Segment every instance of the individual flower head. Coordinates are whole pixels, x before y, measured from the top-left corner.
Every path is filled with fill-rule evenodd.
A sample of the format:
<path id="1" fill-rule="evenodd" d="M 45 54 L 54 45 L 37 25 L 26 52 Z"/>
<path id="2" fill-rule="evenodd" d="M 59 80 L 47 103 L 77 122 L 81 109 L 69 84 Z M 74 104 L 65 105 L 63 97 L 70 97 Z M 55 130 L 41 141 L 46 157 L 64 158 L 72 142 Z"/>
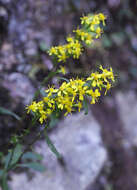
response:
<path id="1" fill-rule="evenodd" d="M 99 12 L 99 17 L 105 27 L 105 23 L 106 17 L 104 14 L 100 13 Z"/>
<path id="2" fill-rule="evenodd" d="M 59 72 L 63 74 L 64 75 L 67 73 L 66 68 L 64 66 L 60 66 L 60 68 Z"/>

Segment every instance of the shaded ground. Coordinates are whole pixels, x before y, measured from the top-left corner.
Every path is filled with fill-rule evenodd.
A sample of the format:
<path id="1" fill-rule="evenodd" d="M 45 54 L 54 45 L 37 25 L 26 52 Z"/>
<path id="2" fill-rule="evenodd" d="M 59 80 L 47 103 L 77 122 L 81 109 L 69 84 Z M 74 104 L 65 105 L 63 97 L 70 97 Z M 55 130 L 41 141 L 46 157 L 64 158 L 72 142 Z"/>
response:
<path id="1" fill-rule="evenodd" d="M 124 190 L 135 189 L 137 188 L 136 173 L 136 166 L 135 168 L 136 162 L 136 155 L 132 146 L 126 146 L 126 141 L 125 143 L 127 137 L 125 132 L 124 127 L 119 116 L 119 114 L 115 107 L 117 107 L 115 99 L 113 99 L 113 105 L 105 104 L 100 104 L 95 106 L 93 110 L 93 112 L 95 116 L 101 124 L 103 128 L 102 129 L 102 133 L 103 139 L 109 153 L 109 157 L 112 165 L 111 166 L 111 171 L 109 175 L 108 174 L 108 179 L 113 186 L 114 189 L 119 189 Z"/>

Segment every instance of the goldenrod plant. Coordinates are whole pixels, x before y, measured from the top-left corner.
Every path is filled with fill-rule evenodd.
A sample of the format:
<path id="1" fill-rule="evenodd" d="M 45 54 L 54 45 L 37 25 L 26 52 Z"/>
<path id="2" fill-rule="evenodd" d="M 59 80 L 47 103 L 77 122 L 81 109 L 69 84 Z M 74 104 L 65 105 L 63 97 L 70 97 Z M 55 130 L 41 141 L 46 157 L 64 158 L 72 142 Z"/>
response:
<path id="1" fill-rule="evenodd" d="M 9 190 L 7 181 L 9 172 L 17 167 L 26 167 L 38 170 L 39 171 L 44 171 L 43 167 L 40 163 L 35 161 L 41 160 L 41 156 L 34 152 L 29 151 L 34 143 L 41 137 L 41 134 L 44 134 L 47 143 L 52 151 L 57 157 L 60 161 L 63 160 L 62 157 L 53 144 L 47 134 L 48 128 L 49 130 L 50 120 L 56 120 L 56 118 L 61 112 L 66 116 L 76 111 L 80 112 L 83 107 L 87 114 L 87 100 L 89 100 L 91 104 L 95 104 L 103 93 L 105 96 L 107 92 L 112 86 L 115 81 L 113 71 L 111 67 L 106 69 L 101 64 L 98 68 L 96 72 L 92 72 L 89 77 L 81 78 L 78 77 L 69 79 L 62 77 L 64 81 L 63 81 L 61 85 L 57 88 L 53 85 L 47 88 L 46 87 L 48 80 L 55 76 L 59 76 L 61 74 L 65 75 L 67 71 L 64 65 L 69 58 L 78 59 L 84 52 L 86 46 L 90 47 L 94 41 L 100 37 L 103 32 L 103 28 L 105 25 L 106 16 L 101 13 L 98 14 L 90 14 L 86 16 L 81 16 L 81 27 L 77 27 L 66 39 L 66 44 L 53 47 L 51 47 L 48 51 L 49 56 L 52 56 L 53 60 L 54 66 L 49 75 L 44 78 L 39 89 L 35 94 L 33 100 L 30 105 L 26 105 L 26 110 L 27 114 L 31 113 L 33 118 L 32 121 L 33 124 L 37 122 L 37 121 L 43 126 L 38 134 L 32 140 L 27 146 L 28 147 L 23 147 L 22 142 L 23 137 L 29 133 L 30 127 L 26 133 L 21 136 L 22 138 L 18 137 L 16 133 L 12 140 L 14 146 L 7 155 L 8 156 L 2 158 L 3 169 L 0 172 L 1 185 L 3 190 Z M 37 100 L 40 92 L 42 96 L 40 101 Z M 45 90 L 41 92 L 43 89 L 45 86 Z M 32 160 L 28 162 L 27 160 Z"/>
<path id="2" fill-rule="evenodd" d="M 33 101 L 31 105 L 27 106 L 27 113 L 33 112 L 33 114 L 39 121 L 42 125 L 46 121 L 53 112 L 63 111 L 65 116 L 69 113 L 76 111 L 76 107 L 80 111 L 84 104 L 87 97 L 90 97 L 91 101 L 90 104 L 95 104 L 95 103 L 101 95 L 101 92 L 104 87 L 105 91 L 105 95 L 112 86 L 112 82 L 114 82 L 114 77 L 113 73 L 112 68 L 108 69 L 103 68 L 103 66 L 100 66 L 99 69 L 101 71 L 92 73 L 89 77 L 85 79 L 81 79 L 77 78 L 75 79 L 71 79 L 67 82 L 63 82 L 61 86 L 57 89 L 53 86 L 46 90 L 45 91 L 46 96 L 44 96 L 42 100 L 38 102 Z M 83 52 L 84 54 L 84 45 L 91 45 L 94 40 L 100 37 L 103 32 L 103 28 L 101 27 L 105 25 L 106 16 L 101 13 L 95 15 L 91 14 L 81 17 L 81 28 L 77 28 L 76 30 L 73 30 L 73 36 L 69 35 L 66 39 L 66 44 L 53 47 L 48 51 L 49 55 L 53 57 L 55 61 L 59 64 L 66 62 L 68 58 L 72 57 L 77 60 Z M 64 75 L 66 72 L 64 66 L 60 66 L 60 70 Z"/>

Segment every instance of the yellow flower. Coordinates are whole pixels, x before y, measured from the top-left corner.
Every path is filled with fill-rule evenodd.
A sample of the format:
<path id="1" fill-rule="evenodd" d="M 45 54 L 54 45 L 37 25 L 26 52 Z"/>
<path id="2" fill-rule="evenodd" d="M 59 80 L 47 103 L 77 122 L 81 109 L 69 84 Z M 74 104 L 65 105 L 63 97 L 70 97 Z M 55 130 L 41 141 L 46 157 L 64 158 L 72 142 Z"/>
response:
<path id="1" fill-rule="evenodd" d="M 101 35 L 102 31 L 100 27 L 97 27 L 96 32 L 96 38 L 99 38 Z"/>
<path id="2" fill-rule="evenodd" d="M 58 61 L 61 62 L 61 61 L 65 62 L 67 58 L 66 54 L 65 53 L 64 51 L 62 54 L 58 56 Z"/>
<path id="3" fill-rule="evenodd" d="M 66 73 L 66 68 L 64 66 L 60 66 L 60 71 L 64 76 Z"/>
<path id="4" fill-rule="evenodd" d="M 105 25 L 106 16 L 104 14 L 100 13 L 99 12 L 99 16 L 100 20 L 104 23 L 102 24 Z"/>
<path id="5" fill-rule="evenodd" d="M 56 47 L 52 47 L 49 51 L 49 55 L 57 55 L 58 53 L 57 48 Z"/>
<path id="6" fill-rule="evenodd" d="M 85 39 L 85 43 L 88 45 L 90 45 L 93 41 L 92 36 L 89 34 L 88 34 Z"/>
<path id="7" fill-rule="evenodd" d="M 75 30 L 72 32 L 75 32 L 77 37 L 81 39 L 83 41 L 88 45 L 92 43 L 93 40 L 91 34 L 89 34 L 89 33 L 84 31 L 80 29 Z"/>
<path id="8" fill-rule="evenodd" d="M 87 90 L 86 93 L 91 96 L 92 100 L 91 99 L 91 104 L 95 104 L 95 102 L 100 95 L 101 95 L 98 89 L 95 90 L 95 92 L 91 89 L 89 90 Z"/>
<path id="9" fill-rule="evenodd" d="M 91 23 L 93 25 L 99 25 L 100 23 L 99 15 L 93 15 Z"/>
<path id="10" fill-rule="evenodd" d="M 61 46 L 61 45 L 53 47 L 49 50 L 49 54 L 50 56 L 54 56 L 58 62 L 66 62 L 67 59 L 71 57 L 75 58 L 73 59 L 78 59 L 82 53 L 83 51 L 83 42 L 87 45 L 89 45 L 94 41 L 92 40 L 100 37 L 103 30 L 102 29 L 100 26 L 100 22 L 103 22 L 103 25 L 105 25 L 105 22 L 106 16 L 101 13 L 99 14 L 91 15 L 91 14 L 81 17 L 81 22 L 82 26 L 81 29 L 78 28 L 75 30 L 72 31 L 75 33 L 75 36 L 71 36 L 69 35 L 66 39 L 67 43 Z"/>
<path id="11" fill-rule="evenodd" d="M 101 77 L 104 78 L 105 83 L 106 81 L 107 83 L 108 79 L 111 79 L 114 83 L 115 79 L 114 81 L 114 76 L 112 68 L 111 67 L 109 72 L 107 69 L 103 69 L 102 65 L 101 67 L 100 65 L 100 70 L 102 70 L 102 72 Z"/>
<path id="12" fill-rule="evenodd" d="M 67 37 L 66 41 L 67 39 L 67 42 L 74 42 L 74 41 L 73 37 L 69 37 L 71 36 Z"/>
<path id="13" fill-rule="evenodd" d="M 37 103 L 34 101 L 33 101 L 31 105 L 27 106 L 26 110 L 27 108 L 27 113 L 31 112 L 29 111 L 36 112 L 38 108 L 38 107 Z"/>
<path id="14" fill-rule="evenodd" d="M 80 113 L 80 111 L 82 107 L 82 102 L 79 101 L 78 104 L 78 110 Z"/>
<path id="15" fill-rule="evenodd" d="M 69 101 L 65 103 L 65 107 L 66 111 L 65 115 L 66 115 L 72 112 L 72 106 L 73 106 L 72 102 Z"/>
<path id="16" fill-rule="evenodd" d="M 47 118 L 46 112 L 42 110 L 40 110 L 40 113 L 41 115 L 39 119 L 40 123 L 42 124 Z"/>
<path id="17" fill-rule="evenodd" d="M 92 24 L 90 26 L 90 31 L 93 32 L 95 31 L 95 26 L 96 25 Z"/>
<path id="18" fill-rule="evenodd" d="M 89 17 L 88 16 L 84 16 L 80 18 L 81 20 L 81 24 L 86 24 L 84 23 L 88 24 L 89 22 Z"/>
<path id="19" fill-rule="evenodd" d="M 108 82 L 107 82 L 105 94 L 106 95 L 108 90 L 110 89 L 112 85 Z"/>
<path id="20" fill-rule="evenodd" d="M 44 91 L 47 93 L 48 93 L 48 97 L 50 97 L 53 93 L 57 93 L 58 91 L 58 89 L 54 89 L 54 87 L 52 87 L 47 90 Z"/>

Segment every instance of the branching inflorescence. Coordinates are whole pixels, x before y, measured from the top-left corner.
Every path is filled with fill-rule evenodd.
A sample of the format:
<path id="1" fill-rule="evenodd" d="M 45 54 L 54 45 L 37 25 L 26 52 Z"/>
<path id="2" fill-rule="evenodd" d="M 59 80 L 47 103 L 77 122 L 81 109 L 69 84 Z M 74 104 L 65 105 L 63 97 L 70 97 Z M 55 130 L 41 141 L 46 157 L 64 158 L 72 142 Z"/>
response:
<path id="1" fill-rule="evenodd" d="M 101 65 L 98 72 L 91 73 L 89 77 L 85 79 L 81 79 L 77 78 L 75 79 L 71 79 L 67 82 L 63 82 L 61 86 L 57 89 L 53 86 L 46 90 L 45 91 L 46 95 L 39 102 L 33 101 L 31 105 L 27 106 L 27 111 L 28 113 L 32 112 L 39 120 L 41 124 L 48 119 L 51 114 L 55 112 L 56 113 L 59 111 L 63 111 L 65 115 L 72 112 L 77 110 L 80 111 L 84 104 L 86 97 L 88 97 L 91 99 L 90 103 L 95 104 L 98 99 L 101 95 L 101 91 L 105 88 L 105 95 L 112 86 L 112 82 L 114 82 L 114 77 L 113 73 L 112 68 L 108 69 L 104 69 Z M 68 36 L 66 41 L 68 42 L 64 45 L 61 45 L 53 47 L 48 51 L 50 56 L 51 54 L 57 62 L 65 62 L 68 58 L 72 57 L 77 60 L 84 50 L 84 45 L 89 45 L 96 39 L 100 37 L 103 32 L 102 26 L 105 25 L 105 21 L 106 17 L 101 13 L 98 14 L 85 16 L 81 17 L 81 28 L 77 28 L 74 32 L 73 30 L 74 36 Z M 63 67 L 61 67 L 62 71 L 63 73 Z M 65 70 L 64 73 L 65 75 Z"/>
<path id="2" fill-rule="evenodd" d="M 90 45 L 93 41 L 95 39 L 99 38 L 103 32 L 103 30 L 100 25 L 101 24 L 105 25 L 105 21 L 106 17 L 101 13 L 99 14 L 93 15 L 89 14 L 91 15 L 81 17 L 81 23 L 82 27 L 75 30 L 73 30 L 74 36 L 68 36 L 66 40 L 67 42 L 66 44 L 53 47 L 49 50 L 49 55 L 55 56 L 53 57 L 56 58 L 58 62 L 65 62 L 68 58 L 73 57 L 74 59 L 78 59 L 82 53 L 84 49 L 84 42 L 86 45 Z"/>

